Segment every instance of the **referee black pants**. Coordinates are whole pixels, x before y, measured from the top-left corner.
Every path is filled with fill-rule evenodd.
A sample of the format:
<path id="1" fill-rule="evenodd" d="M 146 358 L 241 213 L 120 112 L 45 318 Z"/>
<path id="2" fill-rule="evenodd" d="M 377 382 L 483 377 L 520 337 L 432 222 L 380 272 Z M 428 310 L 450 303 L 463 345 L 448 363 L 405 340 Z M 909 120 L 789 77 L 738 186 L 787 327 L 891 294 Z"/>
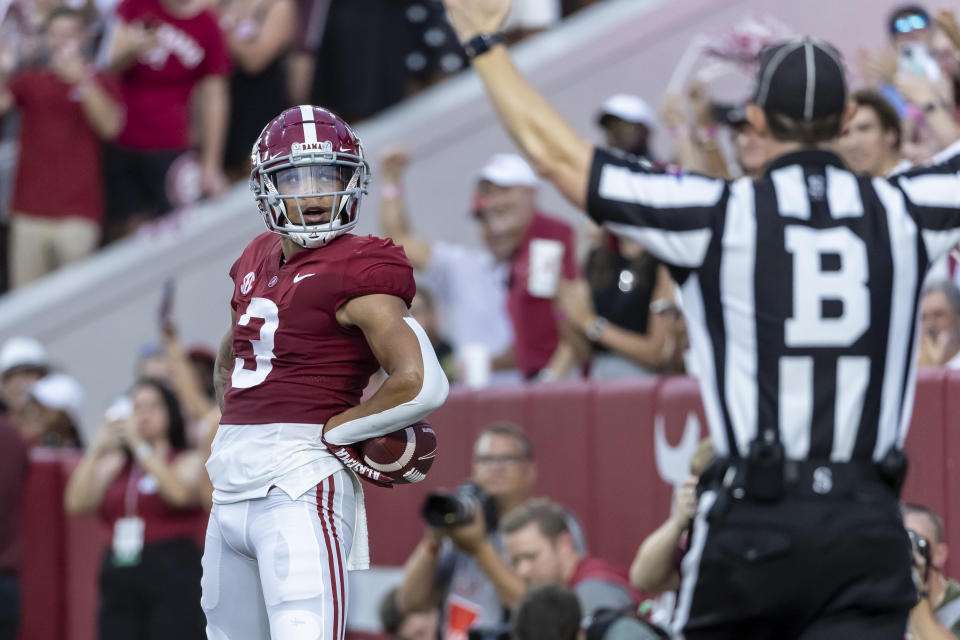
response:
<path id="1" fill-rule="evenodd" d="M 723 488 L 704 492 L 687 554 L 682 563 L 682 582 L 674 623 L 675 637 L 690 640 L 798 639 L 803 640 L 904 640 L 908 613 L 918 598 L 911 576 L 910 546 L 894 491 L 880 482 L 865 482 L 840 496 L 791 492 L 772 502 L 734 499 Z"/>

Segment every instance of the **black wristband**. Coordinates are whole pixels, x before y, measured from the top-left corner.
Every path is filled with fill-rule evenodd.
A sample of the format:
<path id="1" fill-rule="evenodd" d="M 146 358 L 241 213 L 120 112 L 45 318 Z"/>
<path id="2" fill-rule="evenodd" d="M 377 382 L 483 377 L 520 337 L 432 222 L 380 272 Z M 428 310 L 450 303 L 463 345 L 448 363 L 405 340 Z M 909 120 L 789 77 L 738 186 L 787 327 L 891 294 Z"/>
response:
<path id="1" fill-rule="evenodd" d="M 473 59 L 489 51 L 492 47 L 505 41 L 503 33 L 483 33 L 475 36 L 468 41 L 463 45 L 468 58 Z"/>

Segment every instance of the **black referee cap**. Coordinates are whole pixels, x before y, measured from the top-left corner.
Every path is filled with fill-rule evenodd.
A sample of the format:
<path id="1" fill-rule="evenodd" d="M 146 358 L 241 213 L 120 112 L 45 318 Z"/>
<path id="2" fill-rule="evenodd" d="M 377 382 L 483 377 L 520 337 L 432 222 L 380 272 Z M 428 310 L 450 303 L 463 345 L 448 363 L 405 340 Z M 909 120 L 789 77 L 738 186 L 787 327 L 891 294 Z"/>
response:
<path id="1" fill-rule="evenodd" d="M 806 37 L 782 42 L 766 48 L 761 54 L 754 103 L 768 113 L 776 113 L 798 120 L 813 120 L 844 112 L 847 96 L 844 68 L 837 50 L 826 42 Z"/>

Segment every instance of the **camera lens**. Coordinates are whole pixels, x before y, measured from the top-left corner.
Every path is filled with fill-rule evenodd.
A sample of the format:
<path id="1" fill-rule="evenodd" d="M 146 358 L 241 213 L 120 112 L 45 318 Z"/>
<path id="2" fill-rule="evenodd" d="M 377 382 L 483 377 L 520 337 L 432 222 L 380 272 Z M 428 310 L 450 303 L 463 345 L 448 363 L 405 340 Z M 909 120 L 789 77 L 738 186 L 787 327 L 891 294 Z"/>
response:
<path id="1" fill-rule="evenodd" d="M 474 511 L 474 502 L 470 497 L 458 493 L 436 492 L 428 495 L 422 507 L 422 514 L 427 523 L 435 527 L 456 526 L 472 522 Z"/>

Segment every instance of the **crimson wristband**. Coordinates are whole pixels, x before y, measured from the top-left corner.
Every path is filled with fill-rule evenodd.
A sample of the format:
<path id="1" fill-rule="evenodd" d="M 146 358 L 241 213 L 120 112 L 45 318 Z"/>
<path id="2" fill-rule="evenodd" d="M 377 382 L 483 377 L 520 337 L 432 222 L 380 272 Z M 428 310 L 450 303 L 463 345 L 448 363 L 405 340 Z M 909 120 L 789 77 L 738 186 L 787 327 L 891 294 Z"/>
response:
<path id="1" fill-rule="evenodd" d="M 505 40 L 503 33 L 481 33 L 472 38 L 463 45 L 468 58 L 473 59 L 485 53 L 498 44 L 502 44 Z"/>

